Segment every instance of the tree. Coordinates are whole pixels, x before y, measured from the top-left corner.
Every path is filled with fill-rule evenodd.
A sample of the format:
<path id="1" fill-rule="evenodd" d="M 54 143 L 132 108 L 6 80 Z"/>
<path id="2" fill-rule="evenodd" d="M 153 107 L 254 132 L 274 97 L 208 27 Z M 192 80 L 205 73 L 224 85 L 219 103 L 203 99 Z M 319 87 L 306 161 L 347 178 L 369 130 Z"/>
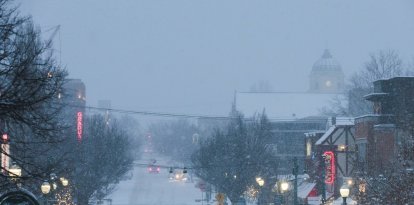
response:
<path id="1" fill-rule="evenodd" d="M 167 156 L 171 156 L 173 158 L 182 162 L 190 162 L 190 157 L 193 152 L 197 147 L 197 143 L 195 138 L 199 132 L 196 126 L 192 124 L 186 120 L 178 120 L 176 121 L 158 122 L 158 123 L 150 125 L 149 130 L 152 140 L 151 142 L 156 150 L 161 153 Z"/>
<path id="2" fill-rule="evenodd" d="M 126 135 L 130 137 L 129 139 L 131 146 L 133 146 L 134 157 L 139 157 L 139 153 L 140 148 L 142 145 L 142 138 L 139 136 L 143 136 L 142 131 L 140 127 L 140 124 L 137 119 L 129 115 L 122 115 L 118 120 L 120 127 L 128 134 Z"/>
<path id="3" fill-rule="evenodd" d="M 77 156 L 76 168 L 74 174 L 73 179 L 75 187 L 75 193 L 78 200 L 78 204 L 83 205 L 87 205 L 91 199 L 96 199 L 100 200 L 109 194 L 114 190 L 115 186 L 123 177 L 126 173 L 132 169 L 133 163 L 132 147 L 129 140 L 130 138 L 127 133 L 115 119 L 108 125 L 104 117 L 100 115 L 94 115 L 86 119 L 85 126 L 85 137 L 81 144 L 76 148 Z"/>
<path id="4" fill-rule="evenodd" d="M 332 115 L 355 116 L 359 116 L 373 112 L 370 105 L 363 97 L 373 91 L 373 82 L 377 80 L 384 79 L 405 75 L 412 74 L 413 70 L 408 67 L 406 68 L 398 53 L 394 50 L 381 50 L 377 52 L 370 54 L 370 57 L 368 61 L 364 63 L 363 69 L 353 74 L 350 79 L 347 91 L 344 97 L 335 98 L 331 104 L 330 108 L 322 111 L 325 114 Z M 348 101 L 348 105 L 344 105 L 343 100 Z"/>
<path id="5" fill-rule="evenodd" d="M 22 168 L 25 175 L 21 180 L 27 180 L 29 185 L 32 180 L 37 180 L 52 169 L 57 169 L 63 160 L 67 153 L 59 153 L 59 146 L 65 139 L 61 132 L 64 127 L 60 122 L 59 113 L 63 106 L 56 102 L 57 95 L 62 88 L 67 72 L 56 65 L 51 47 L 52 47 L 52 40 L 42 41 L 40 29 L 36 28 L 30 17 L 20 17 L 15 7 L 10 7 L 10 0 L 0 0 L 0 126 L 1 134 L 9 135 L 10 154 L 1 149 L 2 153 L 7 155 Z M 0 184 L 8 185 L 7 172 L 2 166 L 2 171 L 7 175 L 0 175 Z"/>
<path id="6" fill-rule="evenodd" d="M 276 165 L 266 145 L 269 139 L 272 135 L 270 129 L 270 124 L 265 115 L 257 116 L 250 121 L 246 122 L 242 115 L 238 114 L 229 124 L 224 131 L 218 130 L 211 137 L 202 142 L 200 148 L 192 156 L 193 165 L 196 169 L 196 173 L 200 178 L 216 187 L 218 191 L 224 193 L 228 196 L 232 203 L 236 203 L 245 191 L 252 186 L 257 186 L 255 178 L 259 176 L 266 180 L 275 175 Z"/>

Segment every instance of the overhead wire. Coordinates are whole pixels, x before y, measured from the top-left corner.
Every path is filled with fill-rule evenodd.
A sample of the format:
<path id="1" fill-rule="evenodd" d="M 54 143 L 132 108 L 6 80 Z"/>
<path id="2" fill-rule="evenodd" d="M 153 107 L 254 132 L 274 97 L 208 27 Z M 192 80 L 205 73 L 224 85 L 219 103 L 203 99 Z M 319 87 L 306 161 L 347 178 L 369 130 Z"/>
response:
<path id="1" fill-rule="evenodd" d="M 111 112 L 124 114 L 143 115 L 161 117 L 187 118 L 198 119 L 229 120 L 234 119 L 237 117 L 227 116 L 216 116 L 212 115 L 194 114 L 169 113 L 164 112 L 144 111 L 130 110 L 111 108 L 103 108 L 92 106 L 82 106 L 70 104 L 64 104 L 71 107 L 75 107 L 84 108 L 91 110 L 95 110 L 105 112 L 109 111 Z M 316 117 L 314 118 L 269 118 L 269 121 L 274 122 L 290 122 L 307 123 L 324 122 L 328 120 L 328 117 Z M 343 123 L 350 122 L 348 123 L 354 122 L 350 119 L 346 119 L 338 118 L 335 122 L 345 122 Z M 252 119 L 248 117 L 244 119 L 247 121 L 252 120 Z"/>

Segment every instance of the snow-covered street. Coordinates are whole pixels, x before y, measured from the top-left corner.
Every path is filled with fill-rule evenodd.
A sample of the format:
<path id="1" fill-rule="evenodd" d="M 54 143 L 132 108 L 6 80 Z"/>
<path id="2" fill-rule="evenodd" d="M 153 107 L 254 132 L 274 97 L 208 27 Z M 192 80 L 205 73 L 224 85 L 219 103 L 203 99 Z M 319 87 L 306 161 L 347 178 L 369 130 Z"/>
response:
<path id="1" fill-rule="evenodd" d="M 149 173 L 146 166 L 144 166 L 149 160 L 153 158 L 157 160 L 156 164 L 169 166 L 171 162 L 162 158 L 147 154 L 144 154 L 141 160 L 137 161 L 133 171 L 133 175 L 130 180 L 122 181 L 118 184 L 117 188 L 113 194 L 108 197 L 108 198 L 112 199 L 112 205 L 186 205 L 203 204 L 200 202 L 196 202 L 197 199 L 201 199 L 202 192 L 195 187 L 195 182 L 171 182 L 168 178 L 169 175 L 168 168 L 161 168 L 160 173 Z"/>

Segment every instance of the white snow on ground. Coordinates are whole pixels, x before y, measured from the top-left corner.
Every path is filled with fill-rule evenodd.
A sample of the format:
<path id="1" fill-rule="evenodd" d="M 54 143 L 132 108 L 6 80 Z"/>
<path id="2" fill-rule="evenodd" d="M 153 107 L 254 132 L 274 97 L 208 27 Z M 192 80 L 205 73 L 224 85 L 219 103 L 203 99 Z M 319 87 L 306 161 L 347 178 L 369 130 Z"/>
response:
<path id="1" fill-rule="evenodd" d="M 202 192 L 195 187 L 195 183 L 191 182 L 170 182 L 168 178 L 169 175 L 168 168 L 161 168 L 160 173 L 148 173 L 146 166 L 142 166 L 142 164 L 147 164 L 151 158 L 155 158 L 158 162 L 155 164 L 172 166 L 171 161 L 152 155 L 144 154 L 143 159 L 136 162 L 137 166 L 134 167 L 133 176 L 130 180 L 122 181 L 117 185 L 117 188 L 113 194 L 107 197 L 112 199 L 112 205 L 193 205 L 202 204 L 201 202 L 196 202 L 195 199 L 201 199 Z M 203 204 L 206 205 L 208 203 L 204 202 Z"/>

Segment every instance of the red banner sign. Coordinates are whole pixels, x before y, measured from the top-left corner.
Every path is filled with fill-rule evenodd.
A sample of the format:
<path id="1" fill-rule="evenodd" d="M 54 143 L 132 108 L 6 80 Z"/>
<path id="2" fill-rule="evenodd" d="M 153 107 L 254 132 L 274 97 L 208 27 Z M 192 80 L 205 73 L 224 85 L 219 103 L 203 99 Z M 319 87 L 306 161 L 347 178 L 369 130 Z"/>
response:
<path id="1" fill-rule="evenodd" d="M 326 170 L 325 170 L 326 172 L 325 183 L 329 184 L 333 184 L 335 179 L 336 172 L 335 161 L 335 156 L 333 152 L 331 151 L 327 151 L 325 152 L 324 153 L 325 164 Z"/>
<path id="2" fill-rule="evenodd" d="M 79 142 L 82 140 L 83 126 L 83 114 L 82 112 L 78 112 L 77 115 L 77 138 Z"/>

